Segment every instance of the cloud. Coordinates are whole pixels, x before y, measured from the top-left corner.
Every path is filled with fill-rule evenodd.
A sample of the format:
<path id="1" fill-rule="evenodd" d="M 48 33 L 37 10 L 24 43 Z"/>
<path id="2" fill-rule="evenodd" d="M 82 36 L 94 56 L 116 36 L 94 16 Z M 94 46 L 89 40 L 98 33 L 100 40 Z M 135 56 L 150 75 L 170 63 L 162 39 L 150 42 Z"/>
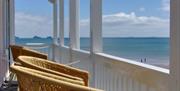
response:
<path id="1" fill-rule="evenodd" d="M 138 16 L 134 13 L 133 12 L 129 14 L 121 12 L 121 13 L 112 14 L 110 15 L 104 15 L 103 18 L 103 36 L 108 37 L 168 37 L 169 35 L 169 20 L 167 19 L 163 19 L 158 17 L 150 16 Z M 21 37 L 28 37 L 39 36 L 43 37 L 52 36 L 53 31 L 52 28 L 52 18 L 29 14 L 23 13 L 16 13 L 16 17 L 15 21 L 16 27 L 16 36 Z M 86 20 L 81 20 L 80 25 L 80 33 L 81 37 L 86 37 L 90 35 L 90 28 L 89 19 L 84 19 Z M 66 36 L 68 36 L 68 20 L 66 20 L 65 25 L 65 30 L 66 28 L 65 35 Z"/>
<path id="2" fill-rule="evenodd" d="M 161 9 L 164 11 L 169 12 L 170 10 L 170 0 L 162 0 L 162 5 Z"/>
<path id="3" fill-rule="evenodd" d="M 120 13 L 109 15 L 104 15 L 103 18 L 103 36 L 110 37 L 168 37 L 169 35 L 169 20 L 167 19 L 162 19 L 158 17 L 150 16 L 149 17 L 145 16 L 136 16 L 136 14 L 132 12 L 133 13 L 127 14 L 122 12 Z M 89 27 L 89 25 L 88 20 L 81 22 L 82 27 L 87 28 L 85 27 Z"/>
<path id="4" fill-rule="evenodd" d="M 15 15 L 15 35 L 19 37 L 32 37 L 36 35 L 43 37 L 52 36 L 52 19 L 48 17 L 41 16 L 29 14 L 20 12 L 17 12 Z"/>

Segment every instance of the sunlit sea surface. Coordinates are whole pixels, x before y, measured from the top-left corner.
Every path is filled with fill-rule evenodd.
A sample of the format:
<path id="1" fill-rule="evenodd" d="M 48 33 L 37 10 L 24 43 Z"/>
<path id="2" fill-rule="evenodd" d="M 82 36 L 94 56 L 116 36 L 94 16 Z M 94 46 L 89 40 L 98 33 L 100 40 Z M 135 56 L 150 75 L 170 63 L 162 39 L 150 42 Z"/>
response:
<path id="1" fill-rule="evenodd" d="M 169 64 L 169 38 L 103 38 L 103 52 L 111 55 L 118 56 L 124 58 L 131 59 L 135 61 L 144 62 L 150 64 L 159 65 L 163 65 L 168 66 Z M 16 38 L 16 42 L 17 44 L 36 43 L 40 43 L 51 44 L 52 42 L 52 38 Z M 88 38 L 81 38 L 80 40 L 81 44 L 80 46 L 82 50 L 87 50 L 87 52 L 90 48 L 90 39 Z M 67 38 L 65 38 L 65 45 L 69 46 L 69 39 Z"/>

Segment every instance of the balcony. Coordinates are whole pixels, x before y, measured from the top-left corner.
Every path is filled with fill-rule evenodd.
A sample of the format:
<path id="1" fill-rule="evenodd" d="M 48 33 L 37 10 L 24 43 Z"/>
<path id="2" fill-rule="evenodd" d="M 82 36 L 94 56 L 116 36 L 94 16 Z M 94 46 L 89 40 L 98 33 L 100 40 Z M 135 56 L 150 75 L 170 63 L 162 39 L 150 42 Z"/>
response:
<path id="1" fill-rule="evenodd" d="M 48 55 L 50 59 L 54 59 L 56 62 L 65 64 L 77 68 L 89 71 L 90 75 L 90 86 L 107 91 L 168 91 L 169 85 L 169 70 L 167 69 L 154 66 L 138 62 L 131 60 L 126 59 L 117 57 L 102 53 L 94 53 L 93 56 L 90 52 L 77 49 L 70 49 L 69 47 L 56 45 L 39 45 L 35 44 L 37 45 L 23 45 L 29 47 L 30 47 L 41 52 L 48 54 Z M 47 51 L 47 47 L 50 50 L 54 49 L 56 51 Z M 54 58 L 52 58 L 52 54 L 54 54 Z M 68 64 L 71 63 L 73 64 Z"/>
<path id="2" fill-rule="evenodd" d="M 179 91 L 180 89 L 177 87 L 180 87 L 179 72 L 179 48 L 180 43 L 178 41 L 180 40 L 179 37 L 180 34 L 178 25 L 180 22 L 179 18 L 180 12 L 176 9 L 180 7 L 180 2 L 177 0 L 172 1 L 172 5 L 174 2 L 174 6 L 172 6 L 171 19 L 172 20 L 171 25 L 171 64 L 170 69 L 171 70 L 142 63 L 131 60 L 106 54 L 102 52 L 102 0 L 90 0 L 90 15 L 91 47 L 89 51 L 80 50 L 79 27 L 79 0 L 71 0 L 70 3 L 70 46 L 68 47 L 64 45 L 64 3 L 63 5 L 64 0 L 58 0 L 59 4 L 54 0 L 49 0 L 53 5 L 54 25 L 53 30 L 53 44 L 51 45 L 35 44 L 31 44 L 23 45 L 47 54 L 51 60 L 55 61 L 55 62 L 64 64 L 81 69 L 89 71 L 90 75 L 90 86 L 107 91 Z M 57 8 L 58 4 L 60 8 L 59 13 Z M 58 30 L 59 32 L 60 40 L 58 40 Z M 59 24 L 58 21 L 58 12 L 59 14 Z M 3 66 L 0 67 L 4 68 Z M 0 19 L 1 21 L 1 16 Z M 59 26 L 59 31 L 58 29 Z"/>

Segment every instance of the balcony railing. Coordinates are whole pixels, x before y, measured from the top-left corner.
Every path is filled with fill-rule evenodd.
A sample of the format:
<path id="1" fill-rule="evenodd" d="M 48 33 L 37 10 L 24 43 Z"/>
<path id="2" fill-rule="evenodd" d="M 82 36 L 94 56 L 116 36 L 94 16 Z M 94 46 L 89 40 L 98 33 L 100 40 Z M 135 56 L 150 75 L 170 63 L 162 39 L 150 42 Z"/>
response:
<path id="1" fill-rule="evenodd" d="M 116 57 L 102 53 L 99 53 L 92 55 L 89 52 L 81 50 L 71 50 L 67 47 L 62 47 L 58 46 L 54 45 L 56 46 L 47 46 L 51 49 L 55 49 L 54 53 L 55 61 L 60 63 L 67 64 L 71 62 L 79 60 L 81 62 L 76 63 L 71 66 L 89 71 L 90 75 L 90 85 L 100 89 L 102 89 L 106 91 L 168 91 L 169 85 L 169 70 L 163 68 L 157 67 L 150 65 L 133 61 L 127 59 Z M 48 47 L 38 46 L 37 45 L 33 46 L 31 44 L 31 48 L 40 50 L 44 50 L 43 49 Z M 44 51 L 44 53 L 49 53 L 47 54 L 52 55 L 52 51 Z M 41 48 L 43 48 L 42 49 L 38 49 Z"/>
<path id="2" fill-rule="evenodd" d="M 80 50 L 75 50 L 69 51 L 69 48 L 65 47 L 60 48 L 57 45 L 56 50 L 60 49 L 59 50 L 61 54 L 54 54 L 56 55 L 60 55 L 60 58 L 58 62 L 65 63 L 65 64 L 69 62 L 71 59 L 71 61 L 75 61 L 80 60 L 80 63 L 73 65 L 75 67 L 89 71 L 91 75 L 91 79 L 90 83 L 91 85 L 97 87 L 95 88 L 103 89 L 107 91 L 168 91 L 168 87 L 169 71 L 170 70 L 162 68 L 149 65 L 129 60 L 121 58 L 108 55 L 103 53 L 99 53 L 92 55 L 88 52 Z"/>
<path id="3" fill-rule="evenodd" d="M 44 53 L 48 53 L 48 55 L 58 62 L 65 64 L 79 60 L 80 62 L 72 66 L 89 71 L 91 76 L 90 83 L 91 86 L 109 91 L 180 91 L 180 61 L 179 63 L 180 57 L 179 58 L 180 50 L 180 30 L 180 26 L 179 28 L 180 22 L 180 10 L 179 12 L 180 4 L 180 0 L 170 0 L 170 43 L 170 70 L 145 64 L 132 61 L 127 59 L 119 58 L 102 53 L 102 0 L 90 0 L 90 40 L 91 38 L 90 44 L 91 44 L 90 48 L 90 52 L 79 50 L 79 7 L 79 0 L 70 0 L 69 15 L 70 15 L 69 24 L 70 34 L 69 32 L 70 38 L 70 48 L 64 46 L 64 0 L 50 0 L 53 4 L 53 12 L 54 16 L 53 18 L 54 22 L 53 23 L 54 27 L 53 32 L 53 37 L 54 45 L 49 47 L 53 51 L 43 51 Z M 0 38 L 0 53 L 2 49 L 4 51 L 8 44 L 9 43 L 14 44 L 14 36 L 15 36 L 14 32 L 15 28 L 14 27 L 15 20 L 14 14 L 15 16 L 14 7 L 14 0 L 0 0 Z M 6 64 L 8 64 L 8 57 L 3 51 L 0 55 L 0 83 L 4 75 L 6 68 Z M 60 38 L 60 46 L 56 46 L 58 39 L 58 34 Z M 38 50 L 45 47 L 38 47 L 33 45 L 32 47 Z M 56 8 L 59 6 L 59 9 Z"/>
<path id="4" fill-rule="evenodd" d="M 20 46 L 23 46 L 33 49 L 42 53 L 43 53 L 47 54 L 49 59 L 52 59 L 52 54 L 53 56 L 52 51 L 53 51 L 52 47 L 53 49 L 52 45 L 48 45 L 43 43 L 27 43 L 23 45 Z"/>

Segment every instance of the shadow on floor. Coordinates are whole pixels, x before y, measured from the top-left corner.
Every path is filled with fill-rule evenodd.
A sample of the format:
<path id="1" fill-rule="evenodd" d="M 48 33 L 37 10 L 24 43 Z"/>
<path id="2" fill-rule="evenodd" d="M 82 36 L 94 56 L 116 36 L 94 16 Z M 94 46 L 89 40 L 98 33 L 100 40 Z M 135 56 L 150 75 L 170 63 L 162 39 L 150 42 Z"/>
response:
<path id="1" fill-rule="evenodd" d="M 0 87 L 0 91 L 17 91 L 18 85 L 17 81 L 13 81 L 9 82 L 4 82 L 4 84 Z"/>

